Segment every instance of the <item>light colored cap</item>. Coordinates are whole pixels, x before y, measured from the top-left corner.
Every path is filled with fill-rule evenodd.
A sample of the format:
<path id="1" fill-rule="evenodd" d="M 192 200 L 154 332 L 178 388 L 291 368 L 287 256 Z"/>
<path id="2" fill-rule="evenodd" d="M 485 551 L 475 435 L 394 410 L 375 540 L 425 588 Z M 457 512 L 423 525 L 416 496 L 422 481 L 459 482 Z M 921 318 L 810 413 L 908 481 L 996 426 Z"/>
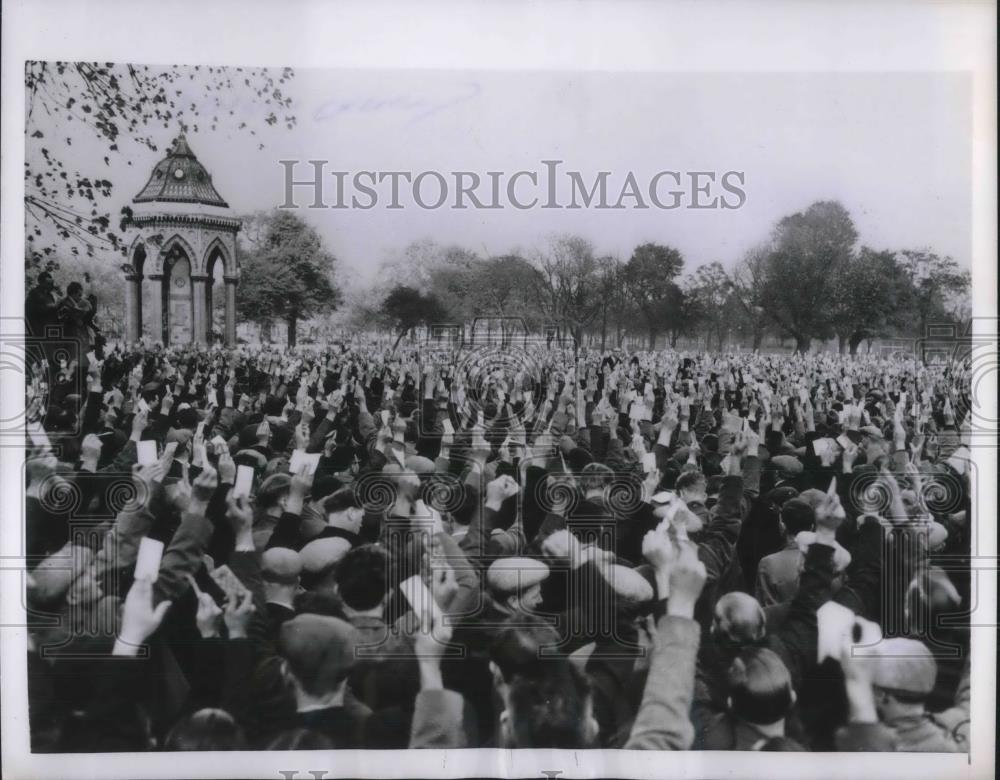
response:
<path id="1" fill-rule="evenodd" d="M 536 559 L 523 557 L 511 557 L 494 561 L 487 570 L 487 583 L 491 591 L 498 594 L 509 594 L 525 590 L 545 580 L 550 575 L 549 567 L 543 562 Z"/>
<path id="2" fill-rule="evenodd" d="M 351 548 L 351 544 L 347 539 L 340 537 L 327 537 L 312 541 L 305 545 L 299 553 L 303 571 L 310 573 L 316 573 L 321 572 L 331 565 L 337 563 Z"/>
<path id="3" fill-rule="evenodd" d="M 878 647 L 877 665 L 873 677 L 873 684 L 879 687 L 923 695 L 928 694 L 933 690 L 937 672 L 936 662 L 928 648 L 918 640 L 900 637 L 893 637 L 882 641 Z"/>

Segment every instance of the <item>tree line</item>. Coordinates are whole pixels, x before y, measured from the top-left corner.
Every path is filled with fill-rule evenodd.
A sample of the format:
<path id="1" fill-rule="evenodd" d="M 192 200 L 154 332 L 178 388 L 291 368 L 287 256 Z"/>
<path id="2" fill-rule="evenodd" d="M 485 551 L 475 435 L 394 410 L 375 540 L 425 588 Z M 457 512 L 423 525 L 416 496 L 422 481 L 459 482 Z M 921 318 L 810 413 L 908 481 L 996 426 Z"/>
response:
<path id="1" fill-rule="evenodd" d="M 877 250 L 861 244 L 849 212 L 838 202 L 820 201 L 778 222 L 765 242 L 748 250 L 730 271 L 717 261 L 689 269 L 677 248 L 655 242 L 638 245 L 627 260 L 598 253 L 591 241 L 575 235 L 555 236 L 533 253 L 484 256 L 460 247 L 443 247 L 428 241 L 412 244 L 396 259 L 384 264 L 375 285 L 351 304 L 350 321 L 355 328 L 378 327 L 395 330 L 401 336 L 416 327 L 447 321 L 466 322 L 476 317 L 520 317 L 532 332 L 549 325 L 580 342 L 591 336 L 605 349 L 641 335 L 648 347 L 677 344 L 682 337 L 703 339 L 704 347 L 720 350 L 731 340 L 757 350 L 768 336 L 793 339 L 797 351 L 807 351 L 812 342 L 836 338 L 841 352 L 855 353 L 863 343 L 877 338 L 922 336 L 931 321 L 964 321 L 969 315 L 969 276 L 954 260 L 927 250 Z"/>

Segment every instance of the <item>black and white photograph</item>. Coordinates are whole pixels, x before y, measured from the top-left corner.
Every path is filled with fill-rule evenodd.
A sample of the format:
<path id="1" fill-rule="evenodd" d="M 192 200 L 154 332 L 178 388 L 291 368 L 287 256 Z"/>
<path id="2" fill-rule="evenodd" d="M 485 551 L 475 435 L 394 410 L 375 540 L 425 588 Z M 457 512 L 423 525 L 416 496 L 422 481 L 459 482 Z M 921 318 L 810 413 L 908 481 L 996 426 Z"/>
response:
<path id="1" fill-rule="evenodd" d="M 471 33 L 451 66 L 430 56 L 413 65 L 385 38 L 377 55 L 334 61 L 284 30 L 363 52 L 357 16 L 320 3 L 248 4 L 245 25 L 216 53 L 197 49 L 242 16 L 239 4 L 161 3 L 146 16 L 114 3 L 86 4 L 116 28 L 107 45 L 74 25 L 87 14 L 59 3 L 4 3 L 2 553 L 4 766 L 8 777 L 868 777 L 992 777 L 995 757 L 996 567 L 996 6 L 923 4 L 861 8 L 802 5 L 768 33 L 809 66 L 731 61 L 602 66 L 622 20 L 684 18 L 685 4 L 610 4 L 514 4 L 506 25 L 493 4 L 468 4 L 435 46 Z M 519 35 L 541 52 L 566 46 L 577 58 L 556 66 L 515 54 Z M 741 18 L 782 13 L 789 3 L 715 4 Z M 656 48 L 653 33 L 631 26 L 638 50 Z M 791 43 L 777 31 L 797 25 L 816 36 Z M 427 18 L 459 13 L 457 4 L 430 4 Z M 730 19 L 712 49 L 740 36 Z M 835 22 L 850 32 L 836 61 Z M 27 34 L 9 51 L 12 23 Z"/>

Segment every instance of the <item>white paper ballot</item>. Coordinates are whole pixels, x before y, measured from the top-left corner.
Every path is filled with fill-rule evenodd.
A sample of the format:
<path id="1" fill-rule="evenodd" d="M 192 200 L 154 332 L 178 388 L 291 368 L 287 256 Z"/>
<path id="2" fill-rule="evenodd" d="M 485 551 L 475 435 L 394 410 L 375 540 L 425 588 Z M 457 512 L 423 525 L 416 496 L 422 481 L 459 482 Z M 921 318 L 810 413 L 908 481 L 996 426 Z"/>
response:
<path id="1" fill-rule="evenodd" d="M 642 461 L 644 472 L 648 474 L 656 470 L 656 457 L 654 452 L 647 452 L 642 456 Z"/>
<path id="2" fill-rule="evenodd" d="M 838 659 L 845 644 L 851 641 L 851 634 L 856 617 L 853 611 L 833 601 L 829 601 L 817 610 L 817 626 L 818 630 L 817 643 L 818 654 L 817 663 L 821 663 L 827 657 Z"/>
<path id="3" fill-rule="evenodd" d="M 136 443 L 137 451 L 137 460 L 140 466 L 150 465 L 156 461 L 158 457 L 155 440 L 142 440 Z"/>
<path id="4" fill-rule="evenodd" d="M 146 537 L 141 540 L 138 550 L 134 574 L 136 580 L 141 579 L 156 580 L 164 549 L 163 542 Z"/>
<path id="5" fill-rule="evenodd" d="M 254 472 L 252 467 L 244 465 L 237 466 L 236 482 L 233 488 L 232 493 L 234 498 L 249 497 L 252 487 Z"/>
<path id="6" fill-rule="evenodd" d="M 400 590 L 419 619 L 426 615 L 431 619 L 433 625 L 439 624 L 438 608 L 431 592 L 419 575 L 415 575 L 400 583 Z"/>
<path id="7" fill-rule="evenodd" d="M 308 453 L 304 450 L 297 449 L 292 452 L 289 462 L 289 472 L 293 474 L 298 473 L 304 466 L 308 468 L 308 474 L 313 475 L 317 469 L 319 461 L 322 453 Z"/>

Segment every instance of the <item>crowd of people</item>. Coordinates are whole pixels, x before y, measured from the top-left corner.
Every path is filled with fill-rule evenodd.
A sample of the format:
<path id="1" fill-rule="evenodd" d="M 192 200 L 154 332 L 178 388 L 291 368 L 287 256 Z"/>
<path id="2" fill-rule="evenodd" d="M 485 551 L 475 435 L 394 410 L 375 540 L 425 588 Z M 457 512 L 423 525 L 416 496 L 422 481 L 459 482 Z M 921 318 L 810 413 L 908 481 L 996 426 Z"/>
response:
<path id="1" fill-rule="evenodd" d="M 968 367 L 903 357 L 562 350 L 524 343 L 500 350 L 425 344 L 398 348 L 360 337 L 309 348 L 161 346 L 107 348 L 100 343 L 29 387 L 25 533 L 31 750 L 43 752 L 448 747 L 965 751 L 969 725 L 969 575 L 971 497 L 967 453 Z"/>

